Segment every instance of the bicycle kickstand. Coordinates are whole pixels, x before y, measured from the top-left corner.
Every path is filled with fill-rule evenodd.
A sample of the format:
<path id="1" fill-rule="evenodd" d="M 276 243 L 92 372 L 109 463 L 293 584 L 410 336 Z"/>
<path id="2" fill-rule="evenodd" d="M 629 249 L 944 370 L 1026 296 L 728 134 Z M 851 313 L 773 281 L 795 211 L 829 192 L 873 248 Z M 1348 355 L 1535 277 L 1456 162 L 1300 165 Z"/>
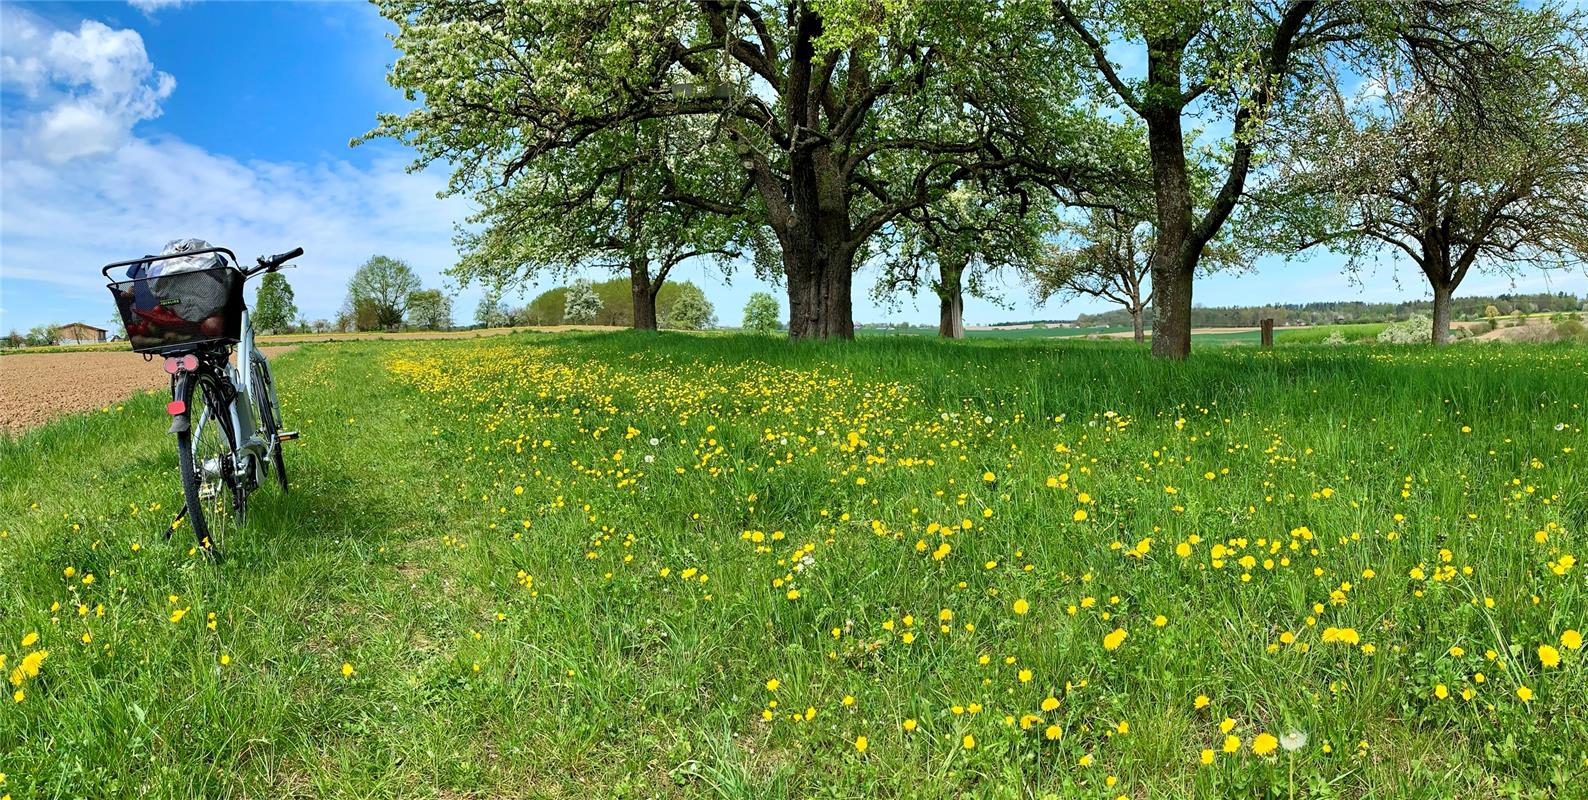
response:
<path id="1" fill-rule="evenodd" d="M 173 532 L 185 517 L 188 511 L 185 502 L 180 511 L 165 532 L 164 537 L 168 542 Z"/>

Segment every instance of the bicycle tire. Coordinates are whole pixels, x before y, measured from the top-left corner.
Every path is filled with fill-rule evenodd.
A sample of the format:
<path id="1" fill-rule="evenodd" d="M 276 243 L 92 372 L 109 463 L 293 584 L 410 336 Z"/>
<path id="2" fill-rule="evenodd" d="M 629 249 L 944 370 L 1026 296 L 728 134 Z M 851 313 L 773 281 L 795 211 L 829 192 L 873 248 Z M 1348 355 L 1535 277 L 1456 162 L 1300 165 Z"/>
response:
<path id="1" fill-rule="evenodd" d="M 279 405 L 268 363 L 263 358 L 256 358 L 253 367 L 254 381 L 260 425 L 260 430 L 266 435 L 272 438 L 281 431 L 281 421 L 279 417 Z M 274 441 L 273 456 L 272 460 L 276 477 L 283 494 L 289 493 L 289 486 L 284 461 L 283 449 L 280 441 Z"/>
<path id="2" fill-rule="evenodd" d="M 227 414 L 223 413 L 203 419 L 205 409 L 226 409 L 225 394 L 218 379 L 208 372 L 199 372 L 181 381 L 180 393 L 189 421 L 189 428 L 177 433 L 178 458 L 188 519 L 193 530 L 198 547 L 214 559 L 222 556 L 227 530 L 241 524 L 247 496 L 239 493 L 234 479 L 229 476 L 231 454 L 236 451 L 236 439 Z M 202 460 L 195 458 L 194 434 L 199 435 Z"/>

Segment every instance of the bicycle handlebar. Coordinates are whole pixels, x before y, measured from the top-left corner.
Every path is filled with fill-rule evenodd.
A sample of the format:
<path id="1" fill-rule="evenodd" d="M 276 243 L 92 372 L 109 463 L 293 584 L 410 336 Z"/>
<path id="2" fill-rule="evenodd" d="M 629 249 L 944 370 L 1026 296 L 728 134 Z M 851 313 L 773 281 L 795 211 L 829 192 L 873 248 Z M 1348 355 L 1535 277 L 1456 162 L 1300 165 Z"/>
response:
<path id="1" fill-rule="evenodd" d="M 272 256 L 262 256 L 257 259 L 258 264 L 256 268 L 246 271 L 247 276 L 251 276 L 263 271 L 274 271 L 278 269 L 287 261 L 303 255 L 304 251 L 301 246 L 290 251 Z"/>
<path id="2" fill-rule="evenodd" d="M 278 266 L 286 261 L 300 256 L 304 254 L 304 249 L 300 246 L 288 252 L 272 256 L 259 258 L 259 263 L 263 265 Z"/>

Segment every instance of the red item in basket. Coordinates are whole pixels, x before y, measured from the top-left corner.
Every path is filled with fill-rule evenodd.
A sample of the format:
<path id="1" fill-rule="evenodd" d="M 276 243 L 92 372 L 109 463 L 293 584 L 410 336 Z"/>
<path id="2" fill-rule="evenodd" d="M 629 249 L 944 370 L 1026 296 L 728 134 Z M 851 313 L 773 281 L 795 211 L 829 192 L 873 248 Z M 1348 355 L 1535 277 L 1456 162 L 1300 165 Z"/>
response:
<path id="1" fill-rule="evenodd" d="M 151 310 L 134 309 L 135 313 L 149 322 L 163 327 L 181 329 L 188 328 L 192 324 L 163 306 L 158 306 Z"/>

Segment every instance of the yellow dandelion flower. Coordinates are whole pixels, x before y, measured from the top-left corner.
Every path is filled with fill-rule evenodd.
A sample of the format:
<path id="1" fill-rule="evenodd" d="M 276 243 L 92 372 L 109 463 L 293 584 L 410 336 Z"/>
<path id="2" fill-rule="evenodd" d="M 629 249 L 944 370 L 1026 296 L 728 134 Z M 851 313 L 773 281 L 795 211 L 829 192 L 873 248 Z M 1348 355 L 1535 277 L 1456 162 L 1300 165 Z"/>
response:
<path id="1" fill-rule="evenodd" d="M 1264 732 L 1257 735 L 1252 742 L 1252 751 L 1258 755 L 1264 756 L 1272 754 L 1277 749 L 1278 741 L 1276 737 L 1269 733 Z"/>
<path id="2" fill-rule="evenodd" d="M 1103 640 L 1103 645 L 1105 649 L 1110 651 L 1118 649 L 1125 640 L 1128 635 L 1124 628 L 1117 628 L 1105 636 Z"/>
<path id="3" fill-rule="evenodd" d="M 1558 666 L 1560 662 L 1560 656 L 1558 651 L 1550 644 L 1540 645 L 1537 649 L 1537 653 L 1541 663 L 1547 668 L 1554 668 Z"/>

